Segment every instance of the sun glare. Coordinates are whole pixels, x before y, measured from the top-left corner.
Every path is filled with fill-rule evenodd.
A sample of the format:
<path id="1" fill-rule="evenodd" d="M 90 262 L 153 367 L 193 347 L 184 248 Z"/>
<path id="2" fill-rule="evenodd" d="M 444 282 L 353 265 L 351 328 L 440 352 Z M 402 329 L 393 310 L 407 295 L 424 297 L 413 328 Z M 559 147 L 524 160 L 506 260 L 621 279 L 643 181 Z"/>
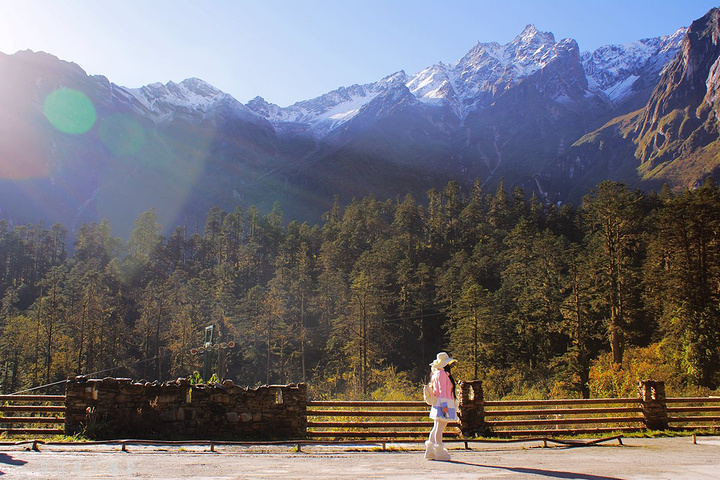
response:
<path id="1" fill-rule="evenodd" d="M 62 88 L 51 93 L 45 100 L 43 110 L 46 116 L 53 126 L 63 133 L 74 134 L 81 134 L 90 130 L 93 126 L 97 118 L 95 109 L 91 101 L 86 95 L 79 91 L 67 88 Z"/>

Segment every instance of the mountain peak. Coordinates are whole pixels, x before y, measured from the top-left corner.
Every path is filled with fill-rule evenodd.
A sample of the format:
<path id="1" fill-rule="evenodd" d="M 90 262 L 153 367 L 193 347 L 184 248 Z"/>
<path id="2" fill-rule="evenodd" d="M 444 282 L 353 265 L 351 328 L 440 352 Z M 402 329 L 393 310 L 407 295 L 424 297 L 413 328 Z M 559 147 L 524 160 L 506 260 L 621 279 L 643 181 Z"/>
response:
<path id="1" fill-rule="evenodd" d="M 157 115 L 159 120 L 167 120 L 173 118 L 176 112 L 182 110 L 187 112 L 198 111 L 206 111 L 216 105 L 226 102 L 239 105 L 229 94 L 225 93 L 199 78 L 188 78 L 179 83 L 171 81 L 166 84 L 154 83 L 135 89 L 127 89 L 146 108 Z"/>
<path id="2" fill-rule="evenodd" d="M 269 103 L 261 96 L 256 96 L 248 102 L 247 105 L 253 104 L 260 105 L 269 105 Z"/>
<path id="3" fill-rule="evenodd" d="M 43 51 L 34 51 L 29 48 L 24 50 L 20 50 L 11 55 L 2 54 L 7 58 L 13 58 L 21 60 L 24 67 L 56 69 L 59 67 L 69 72 L 70 71 L 83 76 L 87 76 L 85 70 L 77 64 L 73 62 L 61 59 L 53 54 Z"/>
<path id="4" fill-rule="evenodd" d="M 603 92 L 612 102 L 621 102 L 638 89 L 649 89 L 656 83 L 661 71 L 678 52 L 686 31 L 684 27 L 670 35 L 651 38 L 645 38 L 635 42 L 618 45 L 604 45 L 591 52 L 584 52 L 581 59 L 591 90 Z"/>
<path id="5" fill-rule="evenodd" d="M 180 85 L 184 85 L 188 88 L 208 88 L 218 92 L 220 91 L 207 82 L 199 78 L 195 77 L 190 77 L 180 82 Z"/>
<path id="6" fill-rule="evenodd" d="M 511 43 L 522 45 L 536 45 L 541 46 L 548 45 L 552 45 L 556 43 L 554 34 L 550 32 L 542 32 L 537 29 L 534 24 L 529 24 L 524 29 Z"/>
<path id="7" fill-rule="evenodd" d="M 390 87 L 398 86 L 404 84 L 408 81 L 407 75 L 404 70 L 399 70 L 401 71 L 396 72 L 385 77 L 379 81 L 379 85 Z"/>
<path id="8" fill-rule="evenodd" d="M 271 117 L 277 113 L 281 109 L 277 105 L 270 103 L 260 96 L 257 96 L 247 102 L 246 107 L 257 114 L 265 118 Z"/>

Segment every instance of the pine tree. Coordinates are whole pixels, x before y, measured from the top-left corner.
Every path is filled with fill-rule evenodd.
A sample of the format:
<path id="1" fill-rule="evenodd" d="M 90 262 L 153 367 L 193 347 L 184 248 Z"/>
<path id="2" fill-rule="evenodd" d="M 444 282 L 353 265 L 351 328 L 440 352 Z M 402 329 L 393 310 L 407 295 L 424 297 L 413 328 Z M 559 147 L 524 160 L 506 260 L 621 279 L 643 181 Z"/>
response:
<path id="1" fill-rule="evenodd" d="M 629 324 L 637 310 L 636 300 L 639 295 L 639 267 L 642 257 L 640 238 L 640 229 L 643 216 L 642 195 L 632 192 L 623 184 L 606 181 L 600 184 L 597 190 L 584 198 L 582 210 L 589 232 L 588 247 L 592 249 L 597 267 L 599 290 L 605 293 L 603 303 L 608 316 L 608 335 L 614 363 L 622 364 L 623 356 Z"/>

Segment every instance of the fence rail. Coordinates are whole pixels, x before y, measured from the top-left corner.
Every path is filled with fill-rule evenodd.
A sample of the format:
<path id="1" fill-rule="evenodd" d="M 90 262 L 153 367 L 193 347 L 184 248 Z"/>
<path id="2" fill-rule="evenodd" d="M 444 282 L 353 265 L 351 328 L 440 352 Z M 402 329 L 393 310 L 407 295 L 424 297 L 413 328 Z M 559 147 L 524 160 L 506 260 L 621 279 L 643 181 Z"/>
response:
<path id="1" fill-rule="evenodd" d="M 679 397 L 679 398 L 666 398 L 668 421 L 668 425 L 671 430 L 715 430 L 720 429 L 720 397 Z M 695 404 L 690 406 L 684 406 L 689 404 Z"/>
<path id="2" fill-rule="evenodd" d="M 310 401 L 307 406 L 307 436 L 311 439 L 377 439 L 410 440 L 415 441 L 421 438 L 426 438 L 433 424 L 428 417 L 429 408 L 424 402 L 412 401 Z M 456 438 L 460 436 L 457 422 L 452 422 L 445 435 L 449 438 Z M 419 418 L 426 418 L 426 420 L 416 420 Z"/>
<path id="3" fill-rule="evenodd" d="M 579 405 L 616 404 L 639 404 L 640 400 L 637 398 L 596 398 L 594 399 L 566 399 L 532 400 L 504 400 L 490 401 L 486 400 L 482 402 L 485 407 L 497 407 L 520 406 L 535 406 L 558 405 Z"/>
<path id="4" fill-rule="evenodd" d="M 557 435 L 590 434 L 639 431 L 643 429 L 643 409 L 638 398 L 618 398 L 614 399 L 574 399 L 486 401 L 482 402 L 486 431 L 494 436 L 507 437 L 544 434 Z"/>
<path id="5" fill-rule="evenodd" d="M 477 403 L 481 408 L 486 435 L 501 437 L 516 437 L 532 435 L 563 435 L 624 433 L 642 431 L 652 428 L 647 423 L 647 410 L 649 403 L 639 398 L 604 398 L 598 399 L 517 400 L 481 401 Z M 432 426 L 430 419 L 419 420 L 427 415 L 427 406 L 424 402 L 314 401 L 308 403 L 308 438 L 416 438 L 425 437 Z M 659 397 L 659 402 L 668 428 L 674 430 L 720 429 L 720 397 L 699 397 L 665 398 Z M 450 438 L 460 438 L 459 423 L 453 423 L 448 430 Z"/>
<path id="6" fill-rule="evenodd" d="M 707 397 L 670 397 L 665 400 L 667 404 L 674 403 L 716 403 L 720 406 L 720 396 L 711 396 Z"/>
<path id="7" fill-rule="evenodd" d="M 66 398 L 65 395 L 0 395 L 0 402 L 55 402 L 64 403 Z"/>
<path id="8" fill-rule="evenodd" d="M 26 435 L 52 435 L 64 433 L 65 420 L 64 415 L 66 410 L 65 403 L 66 398 L 62 395 L 0 395 L 0 433 Z"/>
<path id="9" fill-rule="evenodd" d="M 536 409 L 514 410 L 487 410 L 485 413 L 486 416 L 520 416 L 543 415 L 563 415 L 586 414 L 603 414 L 605 415 L 615 413 L 642 413 L 641 407 L 608 407 L 606 408 L 556 408 Z"/>

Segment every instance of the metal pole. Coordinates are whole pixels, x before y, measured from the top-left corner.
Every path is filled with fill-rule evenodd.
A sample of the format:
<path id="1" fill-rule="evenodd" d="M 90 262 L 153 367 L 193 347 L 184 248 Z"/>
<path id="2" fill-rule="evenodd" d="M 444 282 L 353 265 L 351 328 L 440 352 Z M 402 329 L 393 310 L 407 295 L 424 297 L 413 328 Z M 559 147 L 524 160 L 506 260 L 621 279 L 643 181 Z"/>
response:
<path id="1" fill-rule="evenodd" d="M 214 342 L 214 325 L 210 325 L 205 328 L 204 359 L 203 376 L 203 380 L 207 382 L 210 379 L 212 347 Z"/>

